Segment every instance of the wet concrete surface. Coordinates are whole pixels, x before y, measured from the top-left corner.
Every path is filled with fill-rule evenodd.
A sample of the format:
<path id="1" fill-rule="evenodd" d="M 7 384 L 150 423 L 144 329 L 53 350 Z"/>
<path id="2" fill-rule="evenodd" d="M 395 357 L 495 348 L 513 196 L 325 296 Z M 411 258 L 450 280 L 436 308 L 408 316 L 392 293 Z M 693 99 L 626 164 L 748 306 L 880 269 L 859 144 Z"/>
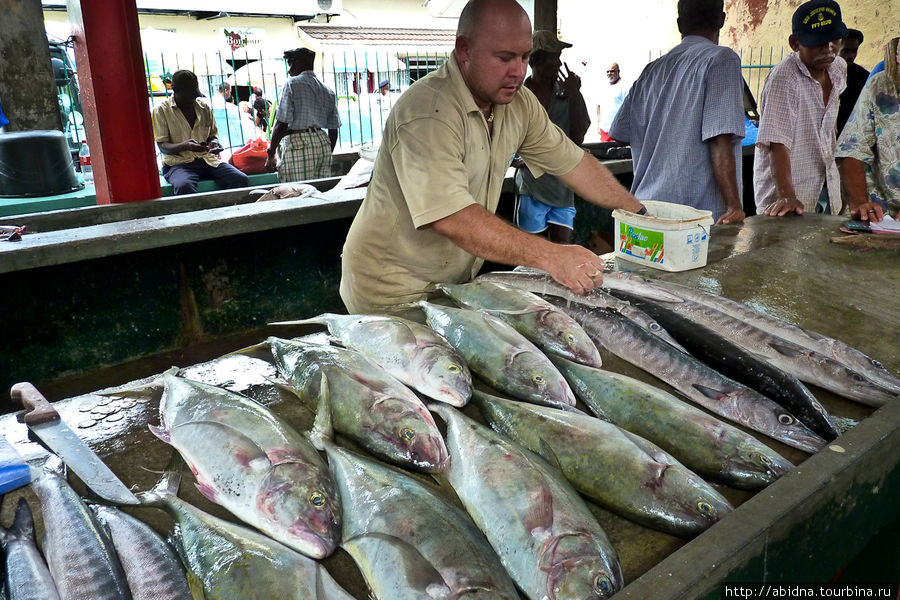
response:
<path id="1" fill-rule="evenodd" d="M 900 373 L 900 348 L 897 343 L 900 274 L 895 251 L 859 249 L 827 242 L 843 219 L 832 217 L 808 216 L 782 219 L 755 216 L 743 224 L 713 227 L 708 267 L 692 271 L 666 274 L 619 260 L 617 268 L 632 270 L 712 291 L 844 341 L 881 360 L 890 371 Z M 90 393 L 55 403 L 59 413 L 134 491 L 149 489 L 170 460 L 172 449 L 149 433 L 147 425 L 158 421 L 158 396 L 119 398 Z M 263 403 L 303 432 L 311 427 L 315 409 L 273 385 L 274 368 L 265 349 L 244 355 L 231 355 L 204 363 L 179 365 L 184 376 L 227 387 Z M 644 528 L 588 503 L 618 551 L 627 584 L 635 581 L 667 557 L 675 558 L 687 541 Z M 364 582 L 349 556 L 341 550 L 323 562 L 334 577 L 359 599 L 368 598 Z M 829 412 L 852 423 L 868 420 L 874 410 L 817 388 L 811 389 Z M 25 428 L 11 415 L 0 416 L 0 429 L 26 459 L 37 465 L 44 455 L 42 447 L 28 440 Z M 666 385 L 618 358 L 603 352 L 604 368 L 642 379 L 671 391 Z M 181 487 L 182 498 L 218 516 L 230 518 L 227 512 L 206 500 L 195 490 L 189 473 Z M 164 533 L 172 523 L 159 509 L 135 508 L 128 510 Z M 9 524 L 17 498 L 23 493 L 36 508 L 34 495 L 27 489 L 5 495 L 0 520 Z M 799 466 L 809 459 L 807 455 L 760 435 L 756 436 Z M 721 486 L 715 486 L 736 507 L 755 497 L 752 493 Z M 310 333 L 309 327 L 279 329 L 279 335 L 286 337 Z M 895 469 L 899 457 L 887 454 L 884 469 Z M 896 430 L 900 423 L 895 410 L 885 426 Z M 126 384 L 131 388 L 153 381 L 151 377 Z M 717 530 L 718 524 L 691 545 L 695 546 Z M 436 484 L 454 498 L 445 480 Z M 466 414 L 478 418 L 476 409 L 466 408 Z M 725 519 L 742 519 L 740 510 Z"/>

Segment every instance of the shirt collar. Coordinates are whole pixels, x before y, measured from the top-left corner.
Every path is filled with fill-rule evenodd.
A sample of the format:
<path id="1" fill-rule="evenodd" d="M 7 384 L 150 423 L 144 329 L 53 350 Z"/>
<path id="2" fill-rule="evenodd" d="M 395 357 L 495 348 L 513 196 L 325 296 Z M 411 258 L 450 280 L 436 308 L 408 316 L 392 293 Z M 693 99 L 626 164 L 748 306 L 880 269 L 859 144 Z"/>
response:
<path id="1" fill-rule="evenodd" d="M 717 45 L 707 38 L 702 36 L 696 35 L 687 35 L 682 38 L 681 44 L 688 45 L 704 44 L 713 45 Z"/>

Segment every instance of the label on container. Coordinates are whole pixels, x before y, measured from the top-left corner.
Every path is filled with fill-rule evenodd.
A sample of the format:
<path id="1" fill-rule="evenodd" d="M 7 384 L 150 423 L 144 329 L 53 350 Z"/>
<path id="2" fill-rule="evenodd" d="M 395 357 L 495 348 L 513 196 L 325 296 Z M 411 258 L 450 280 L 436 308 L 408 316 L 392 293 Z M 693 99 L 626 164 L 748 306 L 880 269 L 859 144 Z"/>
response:
<path id="1" fill-rule="evenodd" d="M 91 160 L 89 155 L 87 156 L 80 156 L 80 163 L 82 167 L 87 166 L 91 166 Z"/>
<path id="2" fill-rule="evenodd" d="M 663 264 L 664 260 L 663 246 L 664 240 L 664 232 L 643 229 L 620 221 L 619 226 L 619 252 L 641 259 Z"/>

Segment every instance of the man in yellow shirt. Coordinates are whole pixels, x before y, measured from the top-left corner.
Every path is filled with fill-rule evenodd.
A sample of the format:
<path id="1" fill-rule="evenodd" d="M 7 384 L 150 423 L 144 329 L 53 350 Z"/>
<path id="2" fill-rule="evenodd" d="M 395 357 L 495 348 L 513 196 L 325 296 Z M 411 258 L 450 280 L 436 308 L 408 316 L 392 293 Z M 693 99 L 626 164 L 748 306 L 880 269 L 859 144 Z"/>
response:
<path id="1" fill-rule="evenodd" d="M 342 256 L 341 296 L 350 313 L 377 312 L 425 297 L 433 282 L 464 282 L 475 276 L 484 260 L 542 268 L 578 294 L 600 285 L 604 263 L 583 246 L 557 244 L 519 230 L 495 216 L 505 172 L 517 152 L 537 177 L 546 172 L 557 176 L 584 199 L 602 206 L 640 212 L 646 209 L 601 164 L 566 137 L 560 129 L 551 123 L 536 96 L 522 87 L 532 47 L 531 22 L 516 0 L 471 0 L 460 14 L 455 50 L 447 64 L 416 83 L 401 96 L 389 115 L 366 197 L 350 229 Z"/>
<path id="2" fill-rule="evenodd" d="M 201 93 L 196 75 L 188 70 L 180 70 L 172 75 L 172 96 L 152 110 L 152 123 L 155 140 L 163 156 L 164 163 L 162 173 L 165 178 L 172 186 L 174 195 L 196 193 L 198 179 L 212 179 L 223 189 L 248 187 L 248 177 L 233 166 L 219 161 L 217 154 L 223 150 L 217 139 L 217 129 L 211 107 Z"/>

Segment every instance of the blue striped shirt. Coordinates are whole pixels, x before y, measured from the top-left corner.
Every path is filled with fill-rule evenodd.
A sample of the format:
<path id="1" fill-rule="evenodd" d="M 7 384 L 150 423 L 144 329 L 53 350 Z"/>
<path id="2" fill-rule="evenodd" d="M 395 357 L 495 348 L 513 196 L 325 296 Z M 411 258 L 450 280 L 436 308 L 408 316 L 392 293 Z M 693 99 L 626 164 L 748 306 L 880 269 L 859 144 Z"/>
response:
<path id="1" fill-rule="evenodd" d="M 335 93 L 319 81 L 312 71 L 304 71 L 298 75 L 290 78 L 283 88 L 281 98 L 276 110 L 276 119 L 287 124 L 291 130 L 300 130 L 312 127 L 324 129 L 338 129 L 341 123 L 337 108 Z"/>
<path id="2" fill-rule="evenodd" d="M 634 180 L 631 191 L 639 200 L 653 200 L 676 203 L 711 211 L 717 221 L 727 210 L 727 206 L 715 179 L 707 141 L 717 135 L 732 134 L 738 190 L 741 191 L 741 139 L 744 135 L 743 86 L 739 56 L 733 51 L 698 36 L 686 36 L 678 46 L 646 67 L 629 92 L 611 127 L 610 134 L 614 139 L 631 143 L 634 169 Z"/>

